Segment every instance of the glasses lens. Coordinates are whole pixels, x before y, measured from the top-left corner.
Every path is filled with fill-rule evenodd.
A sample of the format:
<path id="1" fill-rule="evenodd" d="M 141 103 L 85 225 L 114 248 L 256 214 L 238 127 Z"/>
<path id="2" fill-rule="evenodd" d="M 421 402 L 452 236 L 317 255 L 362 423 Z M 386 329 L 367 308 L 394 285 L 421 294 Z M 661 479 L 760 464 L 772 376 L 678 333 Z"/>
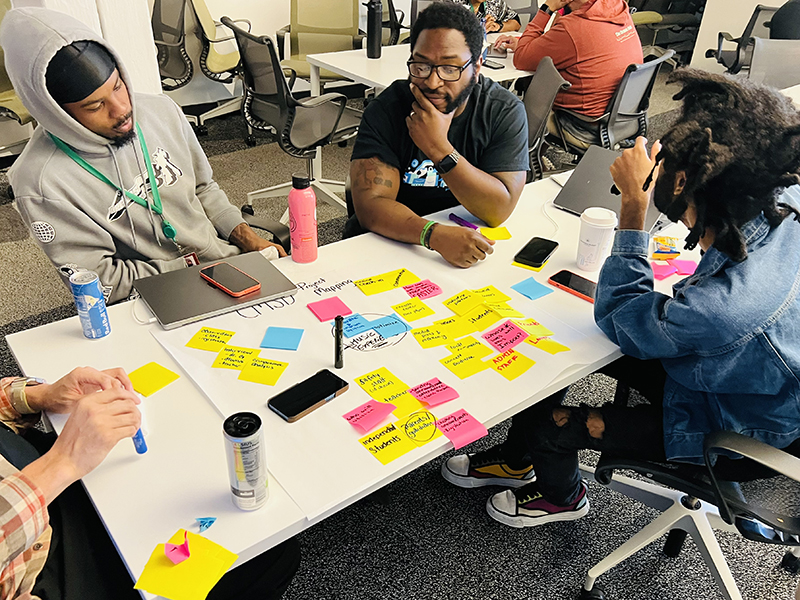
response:
<path id="1" fill-rule="evenodd" d="M 430 77 L 432 66 L 424 63 L 413 63 L 408 63 L 408 69 L 411 76 L 419 78 L 425 78 Z"/>
<path id="2" fill-rule="evenodd" d="M 444 65 L 442 65 L 437 67 L 439 78 L 445 81 L 455 81 L 459 79 L 461 74 L 461 70 L 459 67 Z"/>

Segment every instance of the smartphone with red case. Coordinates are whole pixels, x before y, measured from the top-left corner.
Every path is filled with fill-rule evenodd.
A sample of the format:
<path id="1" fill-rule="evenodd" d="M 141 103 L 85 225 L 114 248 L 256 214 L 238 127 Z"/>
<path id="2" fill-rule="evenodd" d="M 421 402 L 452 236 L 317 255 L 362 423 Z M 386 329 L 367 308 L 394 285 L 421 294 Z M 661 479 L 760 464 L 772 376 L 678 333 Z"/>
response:
<path id="1" fill-rule="evenodd" d="M 567 270 L 562 270 L 552 276 L 548 279 L 548 283 L 556 287 L 581 298 L 591 303 L 594 303 L 596 284 L 589 280 Z"/>
<path id="2" fill-rule="evenodd" d="M 260 282 L 244 272 L 226 262 L 219 262 L 200 269 L 200 276 L 212 285 L 218 288 L 233 297 L 240 297 L 260 290 L 261 286 Z"/>

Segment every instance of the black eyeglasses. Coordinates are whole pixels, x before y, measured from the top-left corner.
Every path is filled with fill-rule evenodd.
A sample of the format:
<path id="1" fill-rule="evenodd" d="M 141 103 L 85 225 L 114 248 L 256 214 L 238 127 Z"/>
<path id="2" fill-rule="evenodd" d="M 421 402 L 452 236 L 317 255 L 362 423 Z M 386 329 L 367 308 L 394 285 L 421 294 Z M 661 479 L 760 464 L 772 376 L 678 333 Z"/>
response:
<path id="1" fill-rule="evenodd" d="M 474 61 L 471 57 L 463 66 L 443 65 L 433 65 L 423 62 L 407 61 L 408 73 L 414 78 L 421 79 L 425 79 L 429 78 L 435 68 L 438 78 L 443 81 L 447 81 L 451 82 L 459 80 L 463 71 Z"/>

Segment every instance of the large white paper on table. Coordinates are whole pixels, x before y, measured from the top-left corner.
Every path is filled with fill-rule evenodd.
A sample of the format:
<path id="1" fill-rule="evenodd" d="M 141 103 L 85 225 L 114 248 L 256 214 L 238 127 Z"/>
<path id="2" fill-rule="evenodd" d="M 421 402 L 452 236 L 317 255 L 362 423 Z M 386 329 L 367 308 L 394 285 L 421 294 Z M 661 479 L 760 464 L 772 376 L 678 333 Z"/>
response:
<path id="1" fill-rule="evenodd" d="M 393 246 L 408 247 L 372 237 L 369 253 L 357 254 L 360 262 L 326 271 L 336 254 L 328 250 L 329 261 L 300 266 L 287 259 L 275 264 L 299 286 L 298 294 L 168 331 L 157 330 L 152 333 L 214 405 L 223 418 L 240 411 L 256 412 L 262 419 L 270 471 L 311 520 L 326 516 L 371 490 L 444 450 L 450 442 L 443 436 L 383 466 L 357 441 L 362 435 L 341 417 L 370 399 L 353 379 L 384 366 L 396 376 L 411 387 L 436 377 L 457 390 L 461 397 L 429 410 L 439 419 L 463 407 L 480 422 L 490 422 L 543 390 L 567 367 L 592 363 L 615 348 L 593 324 L 590 307 L 566 313 L 572 325 L 552 315 L 555 311 L 564 317 L 563 303 L 577 301 L 556 293 L 532 302 L 509 287 L 530 276 L 530 272 L 514 268 L 456 270 L 442 265 L 437 256 L 427 251 L 395 252 Z M 572 349 L 552 356 L 523 342 L 516 350 L 537 362 L 526 373 L 511 382 L 490 368 L 461 381 L 438 361 L 450 354 L 444 345 L 423 350 L 410 333 L 401 334 L 365 348 L 354 348 L 351 340 L 345 352 L 345 368 L 334 370 L 334 338 L 331 323 L 319 321 L 305 305 L 311 302 L 337 296 L 354 312 L 373 320 L 393 313 L 392 306 L 410 299 L 402 287 L 368 297 L 351 282 L 359 279 L 379 275 L 402 267 L 441 286 L 443 294 L 424 301 L 436 314 L 409 323 L 414 329 L 454 315 L 442 302 L 465 289 L 476 289 L 491 284 L 511 298 L 509 305 L 554 331 L 553 339 Z M 258 348 L 267 326 L 302 328 L 305 332 L 297 351 L 260 349 L 260 357 L 290 363 L 274 387 L 237 380 L 240 371 L 210 368 L 217 354 L 184 346 L 202 326 L 236 332 L 227 344 L 247 348 Z M 287 423 L 266 407 L 268 398 L 326 367 L 350 383 L 350 390 L 295 423 Z M 389 246 L 382 252 L 374 252 L 374 246 Z M 472 335 L 477 339 L 492 326 Z"/>

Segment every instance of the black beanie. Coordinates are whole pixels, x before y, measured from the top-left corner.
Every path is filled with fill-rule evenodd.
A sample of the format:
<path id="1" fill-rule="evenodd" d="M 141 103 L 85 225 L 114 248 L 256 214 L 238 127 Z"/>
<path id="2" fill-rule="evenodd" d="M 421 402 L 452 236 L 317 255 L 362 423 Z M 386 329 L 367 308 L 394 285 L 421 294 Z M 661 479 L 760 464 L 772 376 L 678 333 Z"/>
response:
<path id="1" fill-rule="evenodd" d="M 77 41 L 60 49 L 49 63 L 46 73 L 46 82 L 47 90 L 56 102 L 60 104 L 78 102 L 89 96 L 106 82 L 117 67 L 115 59 L 101 44 L 93 41 Z"/>

